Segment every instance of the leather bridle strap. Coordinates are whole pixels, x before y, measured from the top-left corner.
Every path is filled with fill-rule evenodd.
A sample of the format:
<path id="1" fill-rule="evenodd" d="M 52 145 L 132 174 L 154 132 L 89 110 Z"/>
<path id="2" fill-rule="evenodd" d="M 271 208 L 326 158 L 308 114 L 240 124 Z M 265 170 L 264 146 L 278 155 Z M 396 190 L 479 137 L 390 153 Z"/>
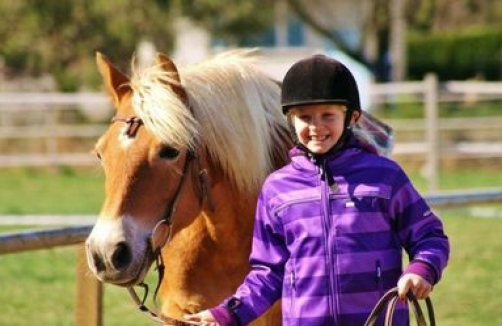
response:
<path id="1" fill-rule="evenodd" d="M 190 165 L 197 155 L 189 150 L 186 155 L 181 175 L 180 181 L 174 194 L 173 199 L 167 206 L 162 218 L 153 229 L 148 244 L 152 250 L 158 274 L 157 282 L 153 297 L 154 304 L 155 304 L 158 291 L 164 275 L 165 268 L 161 253 L 161 249 L 169 242 L 172 230 L 172 220 L 182 193 L 185 186 Z M 140 298 L 133 286 L 127 288 L 133 300 L 137 305 L 139 309 L 156 322 L 169 325 L 180 326 L 200 325 L 200 323 L 191 321 L 183 321 L 162 315 L 147 307 L 145 303 L 149 294 L 148 285 L 143 282 L 137 285 L 144 289 L 143 299 Z M 136 134 L 139 128 L 143 123 L 141 119 L 135 116 L 128 117 L 116 115 L 111 121 L 114 122 L 118 121 L 127 123 L 128 127 L 125 132 L 127 136 L 133 138 Z M 204 169 L 198 172 L 199 182 L 201 182 L 202 192 L 207 192 L 206 194 L 210 208 L 214 211 L 214 203 L 210 194 L 209 184 L 207 175 L 207 171 Z M 154 238 L 159 228 L 165 224 L 168 228 L 168 233 L 162 243 L 155 243 Z"/>
<path id="2" fill-rule="evenodd" d="M 125 132 L 127 136 L 131 138 L 135 137 L 136 134 L 139 128 L 143 123 L 143 121 L 139 118 L 135 116 L 128 117 L 124 116 L 122 116 L 116 115 L 118 116 L 114 116 L 111 120 L 112 123 L 118 121 L 125 122 L 128 126 L 128 127 Z"/>
<path id="3" fill-rule="evenodd" d="M 157 282 L 153 297 L 154 304 L 156 304 L 156 299 L 164 274 L 164 270 L 165 268 L 161 253 L 161 249 L 170 240 L 172 227 L 173 216 L 185 185 L 190 164 L 194 158 L 194 156 L 191 152 L 187 152 L 182 172 L 180 181 L 171 202 L 167 207 L 162 219 L 157 224 L 154 228 L 150 237 L 149 246 L 151 246 L 153 254 L 155 257 L 156 268 L 158 273 Z M 199 323 L 180 321 L 170 317 L 164 316 L 147 307 L 145 303 L 148 296 L 148 285 L 143 282 L 137 285 L 144 289 L 143 299 L 141 300 L 133 286 L 127 288 L 131 296 L 137 305 L 139 309 L 156 322 L 179 326 L 190 325 L 199 325 Z M 170 229 L 162 244 L 157 245 L 153 239 L 157 230 L 161 225 L 165 225 Z"/>
<path id="4" fill-rule="evenodd" d="M 190 164 L 195 157 L 195 155 L 190 151 L 188 151 L 185 158 L 185 162 L 183 167 L 182 172 L 181 178 L 175 193 L 174 192 L 173 200 L 167 207 L 162 219 L 169 227 L 172 223 L 172 218 L 176 210 L 179 199 L 186 183 L 188 173 Z"/>

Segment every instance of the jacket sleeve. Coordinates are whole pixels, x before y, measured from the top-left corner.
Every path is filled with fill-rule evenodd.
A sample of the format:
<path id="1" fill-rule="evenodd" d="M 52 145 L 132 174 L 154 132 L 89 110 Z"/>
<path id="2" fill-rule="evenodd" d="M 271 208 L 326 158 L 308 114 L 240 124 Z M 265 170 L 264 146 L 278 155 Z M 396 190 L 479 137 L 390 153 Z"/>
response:
<path id="1" fill-rule="evenodd" d="M 224 304 L 239 320 L 242 325 L 246 325 L 261 315 L 276 301 L 281 297 L 285 263 L 289 256 L 284 240 L 282 232 L 282 225 L 273 219 L 266 200 L 262 193 L 258 199 L 252 246 L 250 257 L 250 263 L 251 269 L 246 277 L 233 296 L 227 299 Z"/>
<path id="2" fill-rule="evenodd" d="M 449 257 L 450 248 L 448 239 L 444 232 L 443 226 L 441 221 L 428 205 L 423 198 L 414 187 L 409 179 L 402 170 L 399 170 L 399 176 L 395 178 L 394 191 L 391 200 L 390 214 L 394 217 L 399 239 L 409 256 L 410 262 L 418 262 L 423 263 L 430 267 L 433 271 L 434 277 L 432 277 L 433 284 L 437 283 L 441 278 L 443 269 L 446 267 Z M 432 279 L 429 276 L 425 278 Z"/>

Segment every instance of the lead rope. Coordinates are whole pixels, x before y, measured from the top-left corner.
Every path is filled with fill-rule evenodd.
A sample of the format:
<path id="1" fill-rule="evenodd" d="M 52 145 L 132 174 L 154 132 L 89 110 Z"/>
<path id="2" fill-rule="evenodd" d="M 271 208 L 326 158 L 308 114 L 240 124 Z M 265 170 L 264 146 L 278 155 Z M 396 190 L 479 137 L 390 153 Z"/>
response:
<path id="1" fill-rule="evenodd" d="M 374 326 L 386 305 L 387 307 L 384 326 L 392 326 L 393 316 L 398 299 L 399 301 L 397 286 L 387 291 L 379 300 L 367 318 L 364 326 Z M 427 326 L 425 316 L 418 301 L 412 293 L 413 292 L 407 292 L 407 300 L 410 304 L 414 313 L 417 326 Z M 425 299 L 428 314 L 429 326 L 436 326 L 434 310 L 430 296 Z"/>

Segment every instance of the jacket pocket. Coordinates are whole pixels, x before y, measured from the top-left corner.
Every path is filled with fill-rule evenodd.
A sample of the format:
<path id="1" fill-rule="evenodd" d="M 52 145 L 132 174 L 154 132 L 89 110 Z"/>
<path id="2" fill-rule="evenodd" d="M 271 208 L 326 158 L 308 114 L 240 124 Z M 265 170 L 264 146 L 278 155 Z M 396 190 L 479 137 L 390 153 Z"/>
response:
<path id="1" fill-rule="evenodd" d="M 296 286 L 296 277 L 294 267 L 294 263 L 290 260 L 286 265 L 284 279 L 283 298 L 283 313 L 290 318 L 296 318 L 295 308 Z"/>

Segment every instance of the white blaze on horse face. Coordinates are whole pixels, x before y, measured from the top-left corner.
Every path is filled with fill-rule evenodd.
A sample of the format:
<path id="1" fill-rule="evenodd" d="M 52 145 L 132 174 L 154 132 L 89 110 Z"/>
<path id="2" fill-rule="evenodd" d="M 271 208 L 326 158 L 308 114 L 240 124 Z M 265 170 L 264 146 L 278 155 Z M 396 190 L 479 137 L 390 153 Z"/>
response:
<path id="1" fill-rule="evenodd" d="M 129 124 L 125 124 L 125 125 L 121 130 L 118 137 L 118 141 L 121 147 L 121 148 L 126 149 L 131 146 L 134 140 L 134 138 L 127 135 L 127 131 L 130 127 L 130 125 Z"/>
<path id="2" fill-rule="evenodd" d="M 99 218 L 95 225 L 89 237 L 97 248 L 105 248 L 109 242 L 116 242 L 120 241 L 124 238 L 124 234 L 122 231 L 120 221 L 116 220 L 107 219 Z"/>
<path id="3" fill-rule="evenodd" d="M 136 221 L 135 217 L 127 214 L 117 218 L 113 218 L 102 216 L 98 219 L 91 233 L 90 237 L 96 244 L 101 245 L 113 242 L 128 241 L 130 244 L 135 245 L 144 243 L 146 238 L 148 235 L 148 230 L 144 230 Z"/>

